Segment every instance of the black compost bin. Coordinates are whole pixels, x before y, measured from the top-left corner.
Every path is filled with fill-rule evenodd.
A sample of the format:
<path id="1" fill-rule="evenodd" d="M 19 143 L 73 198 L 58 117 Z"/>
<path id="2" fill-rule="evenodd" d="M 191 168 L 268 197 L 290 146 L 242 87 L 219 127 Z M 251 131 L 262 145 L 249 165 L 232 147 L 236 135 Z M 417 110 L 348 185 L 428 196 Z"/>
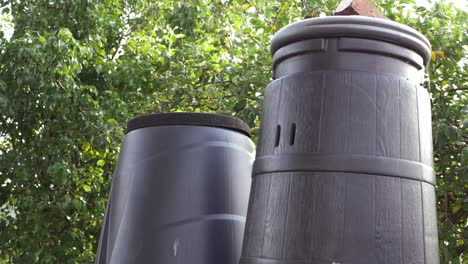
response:
<path id="1" fill-rule="evenodd" d="M 428 93 L 422 86 L 425 65 L 430 61 L 430 44 L 423 35 L 409 27 L 384 19 L 351 16 L 315 18 L 294 23 L 280 30 L 272 39 L 273 67 L 273 82 L 266 88 L 264 106 L 254 171 L 241 264 L 380 263 L 438 263 L 439 259 L 431 127 L 431 111 Z"/>
<path id="2" fill-rule="evenodd" d="M 116 263 L 207 264 L 237 264 L 239 260 L 246 216 L 254 151 L 254 147 L 249 137 L 249 127 L 239 119 L 222 115 L 194 113 L 166 113 L 142 116 L 129 120 L 127 133 L 123 141 L 117 166 L 115 170 L 106 214 L 101 235 L 97 260 L 98 264 Z"/>

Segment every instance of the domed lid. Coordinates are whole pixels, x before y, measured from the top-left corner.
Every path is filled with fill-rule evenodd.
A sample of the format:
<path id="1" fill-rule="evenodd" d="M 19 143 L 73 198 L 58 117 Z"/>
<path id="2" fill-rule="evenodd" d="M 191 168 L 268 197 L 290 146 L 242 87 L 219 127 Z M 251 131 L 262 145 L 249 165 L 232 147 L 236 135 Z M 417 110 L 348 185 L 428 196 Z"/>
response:
<path id="1" fill-rule="evenodd" d="M 331 16 L 327 17 L 313 18 L 300 21 L 289 25 L 279 30 L 272 40 L 271 49 L 272 55 L 281 48 L 292 43 L 308 39 L 330 37 L 353 37 L 379 40 L 394 43 L 410 49 L 421 55 L 426 65 L 429 61 L 431 56 L 431 48 L 429 40 L 419 32 L 412 28 L 396 22 L 384 19 L 360 16 Z"/>
<path id="2" fill-rule="evenodd" d="M 250 137 L 250 129 L 248 125 L 240 119 L 231 116 L 209 113 L 175 112 L 173 113 L 155 113 L 136 117 L 129 120 L 127 126 L 127 133 L 133 130 L 146 127 L 157 126 L 183 125 L 206 126 L 224 128 L 236 131 L 244 134 Z"/>

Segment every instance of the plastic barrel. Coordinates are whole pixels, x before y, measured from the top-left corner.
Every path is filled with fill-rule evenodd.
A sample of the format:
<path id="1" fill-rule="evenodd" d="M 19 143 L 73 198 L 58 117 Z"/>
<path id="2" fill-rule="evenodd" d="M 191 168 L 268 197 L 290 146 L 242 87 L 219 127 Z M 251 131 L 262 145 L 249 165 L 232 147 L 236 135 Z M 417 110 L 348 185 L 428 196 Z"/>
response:
<path id="1" fill-rule="evenodd" d="M 280 30 L 272 39 L 273 67 L 273 80 L 266 89 L 256 159 L 253 170 L 253 178 L 241 263 L 246 264 L 377 263 L 382 264 L 439 263 L 435 191 L 435 176 L 433 166 L 430 101 L 427 91 L 421 86 L 425 66 L 430 59 L 430 44 L 423 35 L 409 27 L 384 19 L 351 16 L 315 18 L 294 23 Z"/>
<path id="2" fill-rule="evenodd" d="M 248 126 L 240 120 L 232 117 L 213 114 L 189 113 L 167 113 L 142 116 L 129 120 L 128 129 L 121 148 L 118 162 L 113 177 L 107 210 L 103 224 L 96 264 L 112 263 L 211 264 L 227 263 L 237 264 L 240 257 L 251 178 L 251 172 L 254 154 L 254 146 L 250 139 Z"/>

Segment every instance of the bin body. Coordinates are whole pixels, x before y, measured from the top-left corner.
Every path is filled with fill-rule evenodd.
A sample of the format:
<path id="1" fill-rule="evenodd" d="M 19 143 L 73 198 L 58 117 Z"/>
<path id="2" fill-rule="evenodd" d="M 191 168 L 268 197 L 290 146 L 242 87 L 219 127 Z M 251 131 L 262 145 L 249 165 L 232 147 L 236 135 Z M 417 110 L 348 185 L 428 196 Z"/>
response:
<path id="1" fill-rule="evenodd" d="M 155 114 L 131 119 L 122 145 L 117 166 L 114 173 L 106 215 L 104 220 L 96 264 L 113 263 L 215 264 L 222 263 L 237 264 L 239 260 L 247 208 L 254 148 L 249 136 L 248 127 L 240 120 L 231 117 L 209 114 L 176 113 L 172 114 Z"/>
<path id="2" fill-rule="evenodd" d="M 259 137 L 241 261 L 242 264 L 378 263 L 439 263 L 439 259 L 431 127 L 431 111 L 428 93 L 422 86 L 424 68 L 430 57 L 430 44 L 420 33 L 397 23 L 381 19 L 351 16 L 318 18 L 301 21 L 279 31 L 272 41 L 273 65 L 273 81 L 266 89 Z"/>

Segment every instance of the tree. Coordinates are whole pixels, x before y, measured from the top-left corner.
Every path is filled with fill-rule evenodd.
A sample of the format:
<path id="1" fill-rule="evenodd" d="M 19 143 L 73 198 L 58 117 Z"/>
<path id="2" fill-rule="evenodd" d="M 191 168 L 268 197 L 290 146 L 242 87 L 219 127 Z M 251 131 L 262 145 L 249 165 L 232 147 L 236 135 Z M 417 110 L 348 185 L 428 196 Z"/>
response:
<path id="1" fill-rule="evenodd" d="M 338 1 L 266 1 L 214 0 L 182 1 L 104 0 L 38 1 L 1 1 L 3 27 L 10 19 L 15 32 L 11 36 L 1 33 L 0 52 L 0 261 L 8 263 L 89 263 L 93 261 L 114 167 L 127 119 L 143 113 L 158 111 L 197 111 L 226 113 L 242 118 L 252 127 L 255 139 L 259 124 L 264 88 L 271 80 L 270 36 L 283 26 L 300 19 L 332 13 Z M 425 34 L 433 45 L 433 60 L 428 72 L 431 82 L 425 84 L 431 93 L 433 108 L 434 143 L 438 188 L 439 231 L 442 263 L 459 263 L 466 259 L 468 231 L 467 227 L 468 201 L 468 162 L 467 131 L 468 124 L 467 71 L 467 13 L 446 2 L 439 2 L 425 7 L 416 5 L 414 0 L 378 0 L 377 4 L 383 13 L 393 20 L 412 26 Z"/>

